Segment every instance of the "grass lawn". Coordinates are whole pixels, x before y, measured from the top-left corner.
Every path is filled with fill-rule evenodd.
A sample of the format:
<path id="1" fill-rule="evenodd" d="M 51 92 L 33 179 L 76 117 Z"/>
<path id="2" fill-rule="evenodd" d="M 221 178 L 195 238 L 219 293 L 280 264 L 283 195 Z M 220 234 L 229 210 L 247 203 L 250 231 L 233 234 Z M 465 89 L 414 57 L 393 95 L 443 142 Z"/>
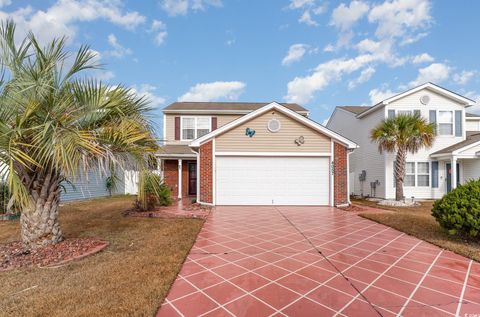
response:
<path id="1" fill-rule="evenodd" d="M 447 234 L 439 225 L 431 214 L 433 201 L 421 202 L 422 206 L 408 207 L 394 207 L 380 206 L 373 202 L 365 200 L 354 200 L 352 202 L 358 205 L 365 205 L 377 208 L 394 211 L 395 212 L 359 214 L 361 216 L 386 225 L 441 247 L 452 251 L 458 254 L 480 261 L 480 242 L 467 241 Z"/>
<path id="2" fill-rule="evenodd" d="M 123 217 L 122 212 L 131 207 L 133 197 L 115 197 L 71 204 L 61 207 L 60 220 L 63 231 L 67 238 L 74 237 L 97 236 L 110 242 L 109 246 L 100 253 L 58 268 L 37 268 L 21 269 L 0 273 L 0 316 L 150 316 L 154 315 L 167 293 L 176 276 L 204 221 L 195 219 L 164 219 Z M 19 239 L 19 222 L 0 222 L 0 244 Z"/>

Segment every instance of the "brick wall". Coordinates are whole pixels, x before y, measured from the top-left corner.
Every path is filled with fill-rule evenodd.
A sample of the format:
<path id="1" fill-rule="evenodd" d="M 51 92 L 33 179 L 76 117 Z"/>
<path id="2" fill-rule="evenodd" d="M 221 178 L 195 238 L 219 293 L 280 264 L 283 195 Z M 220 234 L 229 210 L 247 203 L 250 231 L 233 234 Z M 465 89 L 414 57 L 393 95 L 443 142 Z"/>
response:
<path id="1" fill-rule="evenodd" d="M 164 174 L 164 179 L 165 183 L 170 189 L 172 193 L 172 197 L 174 198 L 178 197 L 178 161 L 176 160 L 165 160 L 163 164 Z"/>
<path id="2" fill-rule="evenodd" d="M 198 168 L 200 168 L 200 201 L 206 203 L 213 203 L 213 156 L 212 158 L 213 142 L 211 141 L 201 145 L 200 148 L 200 160 Z"/>
<path id="3" fill-rule="evenodd" d="M 334 144 L 334 204 L 335 206 L 348 203 L 348 186 L 347 163 L 347 149 L 345 146 L 335 143 Z"/>

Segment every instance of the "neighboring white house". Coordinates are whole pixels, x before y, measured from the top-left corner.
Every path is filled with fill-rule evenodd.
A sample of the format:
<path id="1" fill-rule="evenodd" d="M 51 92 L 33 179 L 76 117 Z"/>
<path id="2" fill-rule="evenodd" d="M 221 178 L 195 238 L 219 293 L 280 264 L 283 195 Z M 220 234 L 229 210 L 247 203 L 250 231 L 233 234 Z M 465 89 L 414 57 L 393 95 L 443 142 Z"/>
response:
<path id="1" fill-rule="evenodd" d="M 336 108 L 327 124 L 328 128 L 352 140 L 358 144 L 359 148 L 350 155 L 350 192 L 356 195 L 372 196 L 391 199 L 395 197 L 393 166 L 396 155 L 387 153 L 379 154 L 377 143 L 372 143 L 370 139 L 370 131 L 383 120 L 401 113 L 419 113 L 430 122 L 437 123 L 437 136 L 433 146 L 428 149 L 423 149 L 414 155 L 408 153 L 404 188 L 405 198 L 414 197 L 420 199 L 439 198 L 455 187 L 471 179 L 480 178 L 480 116 L 467 113 L 466 109 L 476 103 L 472 100 L 431 83 L 427 83 L 386 99 L 371 107 L 357 106 L 340 106 Z"/>

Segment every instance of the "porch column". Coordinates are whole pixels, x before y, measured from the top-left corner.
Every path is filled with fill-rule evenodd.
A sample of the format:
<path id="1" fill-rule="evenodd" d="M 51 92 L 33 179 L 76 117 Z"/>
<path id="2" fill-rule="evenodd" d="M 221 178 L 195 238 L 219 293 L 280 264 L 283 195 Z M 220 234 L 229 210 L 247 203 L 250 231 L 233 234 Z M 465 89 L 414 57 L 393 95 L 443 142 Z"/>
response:
<path id="1" fill-rule="evenodd" d="M 457 160 L 456 156 L 452 156 L 451 163 L 451 185 L 452 189 L 455 189 L 457 186 L 457 172 L 458 174 L 457 167 Z"/>
<path id="2" fill-rule="evenodd" d="M 182 159 L 178 159 L 178 199 L 181 199 L 182 197 Z"/>

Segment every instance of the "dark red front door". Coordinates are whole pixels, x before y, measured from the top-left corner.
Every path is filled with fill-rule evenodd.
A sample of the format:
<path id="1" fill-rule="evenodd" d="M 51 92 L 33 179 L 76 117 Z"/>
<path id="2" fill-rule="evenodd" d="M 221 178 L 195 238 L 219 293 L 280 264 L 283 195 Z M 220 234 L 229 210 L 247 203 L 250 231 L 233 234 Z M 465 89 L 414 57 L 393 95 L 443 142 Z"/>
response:
<path id="1" fill-rule="evenodd" d="M 197 191 L 197 164 L 195 163 L 189 163 L 188 166 L 188 194 L 191 195 L 196 195 Z"/>

